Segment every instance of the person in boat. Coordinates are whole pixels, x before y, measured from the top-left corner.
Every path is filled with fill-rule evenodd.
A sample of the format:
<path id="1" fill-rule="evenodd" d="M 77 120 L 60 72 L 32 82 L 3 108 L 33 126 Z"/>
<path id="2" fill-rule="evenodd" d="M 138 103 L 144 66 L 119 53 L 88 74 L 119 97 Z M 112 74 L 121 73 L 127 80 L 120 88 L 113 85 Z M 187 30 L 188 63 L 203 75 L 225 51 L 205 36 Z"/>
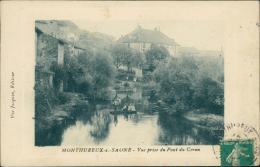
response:
<path id="1" fill-rule="evenodd" d="M 114 102 L 113 101 L 115 111 L 116 111 L 118 107 L 121 102 L 122 101 L 118 98 L 116 98 Z"/>
<path id="2" fill-rule="evenodd" d="M 128 110 L 129 105 L 128 107 L 128 105 L 124 105 L 124 106 L 122 110 L 127 112 Z"/>
<path id="3" fill-rule="evenodd" d="M 130 104 L 130 106 L 128 108 L 129 111 L 136 111 L 135 106 L 132 104 Z"/>

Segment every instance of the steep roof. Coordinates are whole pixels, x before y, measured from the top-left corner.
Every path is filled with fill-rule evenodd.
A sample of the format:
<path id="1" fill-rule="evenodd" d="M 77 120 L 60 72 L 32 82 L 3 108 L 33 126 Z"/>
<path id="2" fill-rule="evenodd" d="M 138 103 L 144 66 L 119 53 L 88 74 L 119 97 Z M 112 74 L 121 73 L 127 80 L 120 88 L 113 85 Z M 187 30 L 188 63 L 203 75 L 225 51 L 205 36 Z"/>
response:
<path id="1" fill-rule="evenodd" d="M 38 33 L 43 33 L 43 31 L 37 27 L 35 25 L 35 31 Z"/>
<path id="2" fill-rule="evenodd" d="M 146 43 L 161 44 L 170 45 L 181 46 L 175 42 L 174 39 L 172 39 L 168 37 L 160 31 L 137 28 L 138 29 L 136 29 L 130 33 L 120 38 L 118 41 L 120 41 L 124 43 L 140 43 L 138 42 Z"/>
<path id="3" fill-rule="evenodd" d="M 58 20 L 58 23 L 65 26 L 75 27 L 79 27 L 71 21 L 69 20 Z"/>
<path id="4" fill-rule="evenodd" d="M 185 53 L 198 54 L 200 53 L 200 51 L 193 47 L 180 47 L 179 50 L 180 53 Z"/>
<path id="5" fill-rule="evenodd" d="M 62 39 L 49 35 L 42 31 L 42 29 L 36 26 L 35 27 L 35 31 L 38 33 L 42 33 L 46 36 L 53 38 L 54 38 L 59 42 L 65 44 L 69 44 L 73 45 L 74 44 L 64 39 Z"/>
<path id="6" fill-rule="evenodd" d="M 36 20 L 35 22 L 37 23 L 48 24 L 45 20 Z"/>
<path id="7" fill-rule="evenodd" d="M 47 20 L 37 20 L 34 22 L 44 24 L 48 24 L 48 22 L 47 21 L 53 21 L 57 22 L 58 25 L 64 26 L 68 26 L 77 28 L 78 26 L 71 21 L 69 20 L 49 20 L 45 21 Z"/>

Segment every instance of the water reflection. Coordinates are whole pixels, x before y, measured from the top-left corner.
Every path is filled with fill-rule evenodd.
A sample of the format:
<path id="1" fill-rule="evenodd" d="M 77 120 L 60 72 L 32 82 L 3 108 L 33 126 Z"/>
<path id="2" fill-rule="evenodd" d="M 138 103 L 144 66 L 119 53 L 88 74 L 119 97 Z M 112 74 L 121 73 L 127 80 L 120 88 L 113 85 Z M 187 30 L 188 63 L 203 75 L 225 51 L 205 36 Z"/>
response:
<path id="1" fill-rule="evenodd" d="M 172 117 L 164 113 L 158 105 L 152 100 L 150 96 L 143 96 L 141 90 L 137 90 L 131 93 L 118 93 L 117 96 L 121 99 L 121 103 L 119 107 L 123 107 L 127 103 L 133 103 L 138 113 L 134 114 L 113 115 L 109 113 L 115 109 L 110 102 L 96 105 L 91 105 L 87 108 L 79 108 L 74 120 L 55 126 L 55 128 L 49 131 L 47 138 L 53 138 L 49 141 L 47 140 L 40 145 L 51 145 L 74 146 L 91 146 L 95 145 L 104 146 L 130 146 L 153 145 L 207 145 L 218 144 L 219 139 L 214 132 L 194 126 L 191 122 L 182 118 L 178 118 Z"/>

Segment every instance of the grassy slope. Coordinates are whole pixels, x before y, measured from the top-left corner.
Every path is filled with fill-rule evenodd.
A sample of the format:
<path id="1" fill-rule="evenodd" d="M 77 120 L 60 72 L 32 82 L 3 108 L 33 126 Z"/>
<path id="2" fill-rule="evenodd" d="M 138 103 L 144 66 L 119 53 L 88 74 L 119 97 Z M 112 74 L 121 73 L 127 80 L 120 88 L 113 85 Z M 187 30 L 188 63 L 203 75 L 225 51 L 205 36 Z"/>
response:
<path id="1" fill-rule="evenodd" d="M 195 110 L 191 111 L 184 115 L 185 118 L 193 122 L 195 125 L 200 127 L 209 129 L 214 130 L 219 130 L 223 129 L 224 121 L 224 117 L 222 116 L 217 115 L 213 114 L 208 114 L 203 111 L 203 109 L 199 110 Z"/>

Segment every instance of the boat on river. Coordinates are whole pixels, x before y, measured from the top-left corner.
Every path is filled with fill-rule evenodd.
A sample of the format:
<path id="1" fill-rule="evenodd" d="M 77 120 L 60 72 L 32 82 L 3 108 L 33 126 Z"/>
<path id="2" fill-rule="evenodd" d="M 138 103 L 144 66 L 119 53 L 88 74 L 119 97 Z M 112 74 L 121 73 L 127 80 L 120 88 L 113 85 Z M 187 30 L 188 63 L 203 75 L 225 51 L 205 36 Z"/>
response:
<path id="1" fill-rule="evenodd" d="M 135 111 L 126 111 L 120 110 L 118 111 L 111 111 L 110 114 L 114 115 L 118 115 L 123 114 L 121 115 L 130 114 L 136 114 L 137 113 L 136 109 Z"/>

